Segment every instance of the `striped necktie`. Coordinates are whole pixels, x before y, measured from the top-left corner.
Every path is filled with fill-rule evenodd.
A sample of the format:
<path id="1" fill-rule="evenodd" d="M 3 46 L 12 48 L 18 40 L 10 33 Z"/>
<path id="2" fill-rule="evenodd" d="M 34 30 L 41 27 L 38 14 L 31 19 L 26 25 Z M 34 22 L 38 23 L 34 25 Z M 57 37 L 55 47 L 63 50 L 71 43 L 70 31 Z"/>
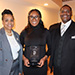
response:
<path id="1" fill-rule="evenodd" d="M 63 33 L 64 35 L 66 25 L 63 25 L 61 29 L 61 36 L 63 36 Z"/>

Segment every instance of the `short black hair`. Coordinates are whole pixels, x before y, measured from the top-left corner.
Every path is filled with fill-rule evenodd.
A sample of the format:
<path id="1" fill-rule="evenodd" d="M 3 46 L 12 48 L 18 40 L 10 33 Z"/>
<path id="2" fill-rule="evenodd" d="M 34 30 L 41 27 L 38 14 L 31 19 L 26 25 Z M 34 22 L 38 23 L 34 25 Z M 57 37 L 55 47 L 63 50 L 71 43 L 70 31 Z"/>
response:
<path id="1" fill-rule="evenodd" d="M 72 12 L 72 8 L 68 5 L 67 4 L 63 5 L 60 9 L 60 12 L 62 8 L 65 7 L 69 7 L 71 12 Z"/>
<path id="2" fill-rule="evenodd" d="M 13 18 L 14 20 L 14 17 L 12 11 L 8 9 L 6 9 L 2 12 L 1 16 L 2 14 L 2 21 L 5 14 L 10 14 Z"/>

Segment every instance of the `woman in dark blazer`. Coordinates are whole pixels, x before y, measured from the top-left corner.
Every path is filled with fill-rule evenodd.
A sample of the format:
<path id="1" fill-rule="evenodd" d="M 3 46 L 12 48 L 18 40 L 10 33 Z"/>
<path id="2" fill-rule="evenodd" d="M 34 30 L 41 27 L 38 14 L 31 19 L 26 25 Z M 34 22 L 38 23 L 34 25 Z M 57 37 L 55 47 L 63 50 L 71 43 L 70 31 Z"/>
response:
<path id="1" fill-rule="evenodd" d="M 21 75 L 22 73 L 22 47 L 19 40 L 19 36 L 17 32 L 16 34 L 16 32 L 12 30 L 12 28 L 14 25 L 14 18 L 13 14 L 9 9 L 5 9 L 2 13 L 2 20 L 3 28 L 0 29 L 0 75 Z"/>

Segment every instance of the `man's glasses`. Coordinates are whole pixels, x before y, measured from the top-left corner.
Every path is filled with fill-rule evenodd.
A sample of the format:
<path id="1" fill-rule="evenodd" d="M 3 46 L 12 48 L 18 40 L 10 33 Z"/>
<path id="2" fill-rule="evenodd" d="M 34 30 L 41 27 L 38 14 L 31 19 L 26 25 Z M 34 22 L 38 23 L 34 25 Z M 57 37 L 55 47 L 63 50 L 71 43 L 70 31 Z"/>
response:
<path id="1" fill-rule="evenodd" d="M 36 17 L 32 16 L 30 16 L 29 17 L 32 21 L 34 19 L 39 20 L 37 19 L 41 16 L 34 16 Z"/>

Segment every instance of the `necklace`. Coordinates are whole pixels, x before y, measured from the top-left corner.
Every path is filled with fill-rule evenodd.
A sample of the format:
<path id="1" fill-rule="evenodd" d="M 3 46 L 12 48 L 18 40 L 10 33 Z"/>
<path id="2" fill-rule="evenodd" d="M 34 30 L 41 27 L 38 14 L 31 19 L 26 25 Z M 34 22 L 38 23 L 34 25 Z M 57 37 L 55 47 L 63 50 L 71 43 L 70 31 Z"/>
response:
<path id="1" fill-rule="evenodd" d="M 11 32 L 7 32 L 5 33 L 9 36 L 12 36 L 12 31 Z"/>

